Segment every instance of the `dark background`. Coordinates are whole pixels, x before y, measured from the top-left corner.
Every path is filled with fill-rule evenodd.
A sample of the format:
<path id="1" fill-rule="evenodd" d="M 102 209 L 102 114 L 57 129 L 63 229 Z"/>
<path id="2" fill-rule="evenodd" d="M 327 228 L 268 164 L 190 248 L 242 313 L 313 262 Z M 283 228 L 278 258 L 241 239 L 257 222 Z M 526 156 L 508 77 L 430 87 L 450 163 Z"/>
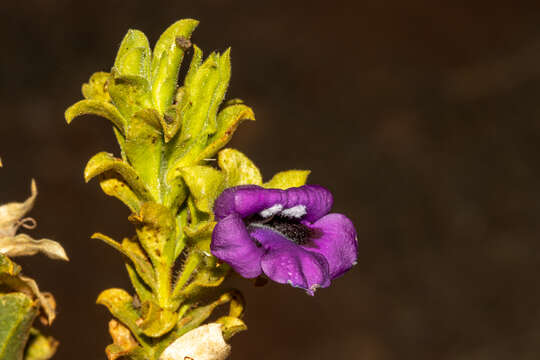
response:
<path id="1" fill-rule="evenodd" d="M 340 2 L 298 1 L 26 1 L 2 1 L 0 31 L 2 35 L 0 63 L 0 151 L 5 167 L 0 172 L 0 202 L 24 199 L 29 193 L 30 178 L 36 177 L 40 193 L 33 215 L 40 223 L 33 236 L 50 236 L 62 242 L 72 259 L 68 265 L 41 257 L 21 260 L 26 274 L 38 278 L 42 288 L 55 293 L 60 313 L 50 332 L 62 342 L 56 359 L 104 359 L 104 346 L 109 343 L 107 310 L 93 303 L 101 290 L 111 287 L 130 288 L 119 254 L 89 236 L 97 230 L 117 238 L 131 234 L 127 210 L 119 201 L 105 196 L 95 182 L 85 185 L 81 176 L 86 160 L 102 149 L 118 153 L 108 121 L 91 117 L 79 119 L 68 128 L 63 119 L 64 108 L 82 98 L 79 87 L 96 70 L 109 70 L 122 37 L 130 26 L 144 31 L 153 43 L 166 27 L 179 18 L 193 17 L 202 21 L 192 40 L 207 52 L 233 46 L 233 78 L 228 97 L 241 97 L 254 108 L 258 122 L 242 125 L 231 145 L 248 154 L 260 166 L 266 178 L 282 169 L 307 168 L 314 170 L 309 182 L 327 185 L 335 194 L 335 211 L 348 214 L 356 224 L 359 237 L 359 265 L 312 298 L 295 288 L 273 285 L 255 289 L 248 280 L 233 280 L 248 298 L 247 331 L 232 339 L 234 360 L 262 359 L 423 359 L 461 360 L 537 359 L 540 348 L 539 240 L 540 226 L 540 123 L 540 5 L 515 2 L 479 1 L 464 2 L 377 0 Z"/>

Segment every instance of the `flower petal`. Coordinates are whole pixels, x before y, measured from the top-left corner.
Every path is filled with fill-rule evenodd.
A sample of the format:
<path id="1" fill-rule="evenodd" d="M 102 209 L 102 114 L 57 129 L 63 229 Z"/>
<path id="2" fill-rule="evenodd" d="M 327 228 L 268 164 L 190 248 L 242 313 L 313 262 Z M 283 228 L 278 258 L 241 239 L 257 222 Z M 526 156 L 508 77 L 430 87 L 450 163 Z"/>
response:
<path id="1" fill-rule="evenodd" d="M 340 276 L 356 264 L 358 247 L 356 230 L 351 220 L 341 214 L 333 213 L 325 216 L 312 224 L 303 223 L 316 231 L 320 235 L 312 240 L 307 244 L 303 246 L 306 250 L 316 252 L 324 256 L 328 262 L 331 280 Z"/>
<path id="2" fill-rule="evenodd" d="M 238 215 L 232 214 L 219 221 L 215 227 L 212 234 L 211 251 L 213 255 L 229 264 L 237 273 L 246 278 L 253 278 L 261 275 L 261 268 L 260 263 L 264 250 L 256 245 L 255 241 L 250 237 L 242 220 Z"/>
<path id="3" fill-rule="evenodd" d="M 284 190 L 274 189 L 265 189 L 259 186 L 253 185 L 244 185 L 226 189 L 218 198 L 215 202 L 214 208 L 214 212 L 218 220 L 222 219 L 231 214 L 235 213 L 244 218 L 255 214 L 270 208 L 276 205 L 281 205 L 284 212 L 290 209 L 300 205 L 305 207 L 305 216 L 302 218 L 312 223 L 328 213 L 332 207 L 333 201 L 331 193 L 323 187 L 314 185 L 307 185 L 296 188 L 292 188 Z"/>
<path id="4" fill-rule="evenodd" d="M 272 280 L 279 283 L 288 283 L 293 286 L 303 288 L 312 296 L 318 287 L 328 287 L 330 283 L 328 264 L 324 257 L 320 254 L 308 251 L 297 245 L 276 232 L 269 229 L 261 228 L 257 228 L 250 232 L 251 236 L 261 243 L 267 251 L 261 261 L 261 267 L 264 273 Z"/>
<path id="5" fill-rule="evenodd" d="M 285 189 L 287 201 L 283 204 L 284 208 L 284 212 L 299 205 L 302 205 L 306 207 L 306 213 L 303 219 L 312 222 L 316 221 L 326 214 L 331 210 L 333 203 L 333 197 L 329 190 L 321 186 L 315 185 L 307 185 L 296 188 Z"/>

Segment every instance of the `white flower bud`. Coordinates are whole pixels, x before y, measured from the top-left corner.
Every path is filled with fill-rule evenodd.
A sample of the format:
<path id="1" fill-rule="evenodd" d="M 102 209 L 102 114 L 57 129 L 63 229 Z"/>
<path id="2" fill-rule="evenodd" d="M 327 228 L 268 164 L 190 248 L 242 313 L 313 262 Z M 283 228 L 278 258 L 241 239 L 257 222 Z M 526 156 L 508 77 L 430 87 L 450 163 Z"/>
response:
<path id="1" fill-rule="evenodd" d="M 161 355 L 160 360 L 220 360 L 224 360 L 229 356 L 231 347 L 224 340 L 221 329 L 221 324 L 215 323 L 211 323 L 199 327 L 188 332 L 173 342 Z"/>

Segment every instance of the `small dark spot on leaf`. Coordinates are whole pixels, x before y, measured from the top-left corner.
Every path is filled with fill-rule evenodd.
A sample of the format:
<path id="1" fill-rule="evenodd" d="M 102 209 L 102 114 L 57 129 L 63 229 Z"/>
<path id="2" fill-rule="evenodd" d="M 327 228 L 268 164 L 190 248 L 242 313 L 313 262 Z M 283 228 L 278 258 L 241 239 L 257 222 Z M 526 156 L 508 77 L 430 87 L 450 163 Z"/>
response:
<path id="1" fill-rule="evenodd" d="M 166 123 L 168 124 L 172 124 L 174 120 L 172 116 L 168 115 L 165 115 L 164 118 Z"/>
<path id="2" fill-rule="evenodd" d="M 175 40 L 177 46 L 184 50 L 186 50 L 192 46 L 192 44 L 190 40 L 182 36 L 178 36 Z"/>

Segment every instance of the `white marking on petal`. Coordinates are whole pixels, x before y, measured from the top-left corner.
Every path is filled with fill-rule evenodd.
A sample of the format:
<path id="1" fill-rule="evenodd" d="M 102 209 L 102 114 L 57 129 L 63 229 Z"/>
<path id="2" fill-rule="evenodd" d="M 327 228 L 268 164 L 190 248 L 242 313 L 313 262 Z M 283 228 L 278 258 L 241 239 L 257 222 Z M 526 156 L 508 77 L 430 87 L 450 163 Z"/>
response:
<path id="1" fill-rule="evenodd" d="M 281 212 L 281 215 L 292 218 L 299 218 L 303 216 L 307 213 L 305 205 L 298 205 L 293 207 L 286 209 Z"/>
<path id="2" fill-rule="evenodd" d="M 283 205 L 279 204 L 275 204 L 275 205 L 260 212 L 259 214 L 264 218 L 270 217 L 277 214 L 278 213 L 283 209 Z"/>

